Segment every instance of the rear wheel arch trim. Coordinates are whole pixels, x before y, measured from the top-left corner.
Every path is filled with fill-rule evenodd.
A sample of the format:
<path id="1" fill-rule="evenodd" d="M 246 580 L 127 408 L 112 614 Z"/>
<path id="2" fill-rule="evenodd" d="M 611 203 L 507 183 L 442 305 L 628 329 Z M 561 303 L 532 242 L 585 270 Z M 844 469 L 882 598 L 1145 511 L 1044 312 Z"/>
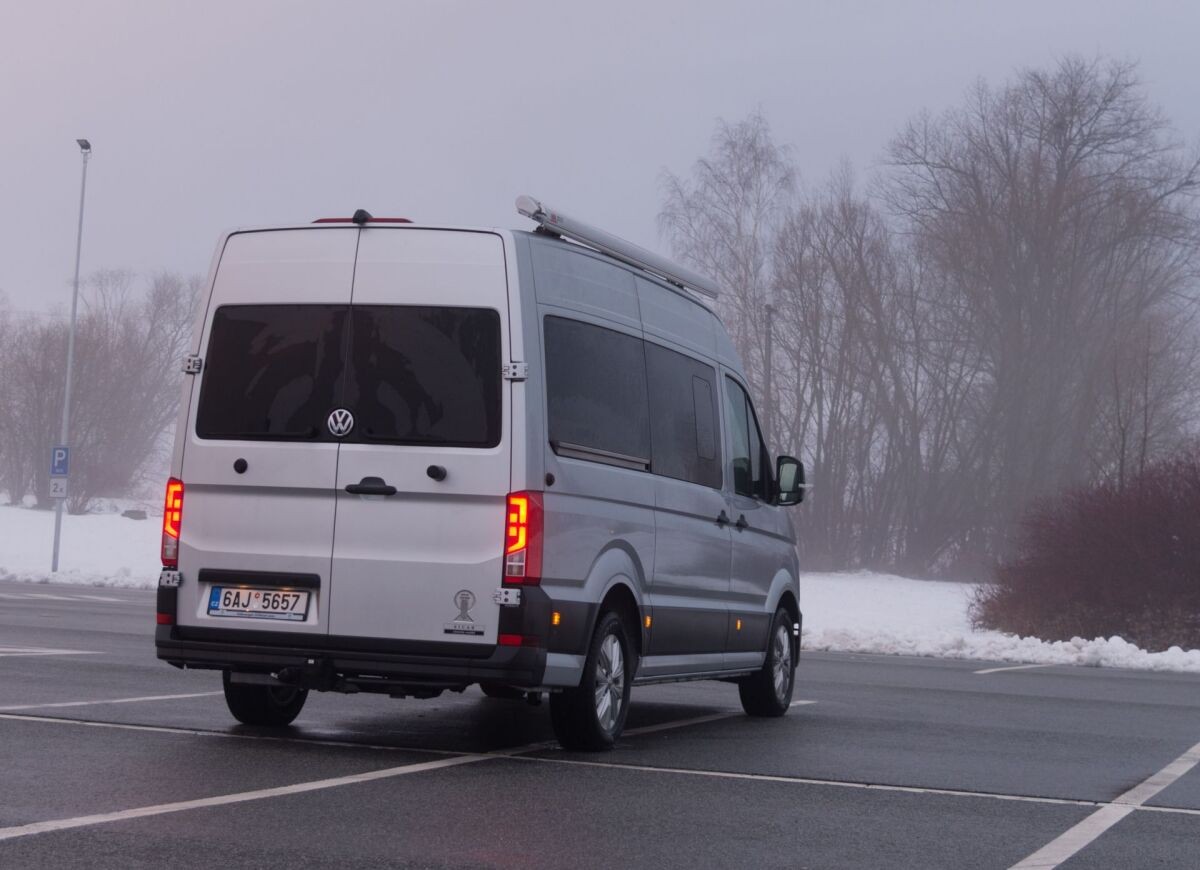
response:
<path id="1" fill-rule="evenodd" d="M 598 603 L 597 611 L 592 628 L 593 635 L 597 625 L 605 613 L 611 611 L 633 623 L 625 625 L 639 661 L 645 647 L 644 629 L 642 624 L 643 604 L 632 587 L 629 578 L 619 575 L 611 579 Z"/>

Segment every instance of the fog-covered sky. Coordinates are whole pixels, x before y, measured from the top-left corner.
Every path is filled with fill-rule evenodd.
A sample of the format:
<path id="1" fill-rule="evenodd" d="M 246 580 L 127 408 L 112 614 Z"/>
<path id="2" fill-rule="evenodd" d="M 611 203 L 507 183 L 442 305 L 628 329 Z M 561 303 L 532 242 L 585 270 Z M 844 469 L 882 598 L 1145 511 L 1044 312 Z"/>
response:
<path id="1" fill-rule="evenodd" d="M 78 136 L 92 140 L 82 267 L 204 272 L 221 229 L 349 214 L 361 206 L 378 215 L 477 225 L 528 226 L 512 209 L 515 195 L 526 192 L 651 248 L 663 248 L 656 231 L 662 169 L 684 172 L 707 147 L 716 119 L 737 120 L 760 108 L 780 141 L 792 147 L 806 182 L 819 184 L 843 157 L 866 169 L 900 125 L 920 109 L 954 105 L 977 76 L 1000 82 L 1016 67 L 1050 65 L 1065 52 L 1140 60 L 1145 87 L 1190 143 L 1200 140 L 1200 2 L 1068 2 L 1037 0 L 915 2 L 668 2 L 609 0 L 541 2 L 267 2 L 263 0 L 105 0 L 0 0 L 0 289 L 15 310 L 39 310 L 69 302 L 79 185 Z"/>

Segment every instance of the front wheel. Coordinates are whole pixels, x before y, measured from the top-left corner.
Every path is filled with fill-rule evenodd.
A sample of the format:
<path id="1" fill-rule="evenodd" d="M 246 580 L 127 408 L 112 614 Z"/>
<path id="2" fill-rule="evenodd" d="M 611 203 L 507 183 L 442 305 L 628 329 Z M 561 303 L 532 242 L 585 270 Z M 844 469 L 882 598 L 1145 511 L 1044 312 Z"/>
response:
<path id="1" fill-rule="evenodd" d="M 283 727 L 291 724 L 299 714 L 307 698 L 308 690 L 287 686 L 279 686 L 232 683 L 230 672 L 224 671 L 223 676 L 223 685 L 226 702 L 231 713 L 239 722 L 249 725 L 271 727 Z"/>
<path id="2" fill-rule="evenodd" d="M 745 712 L 749 715 L 759 717 L 778 717 L 784 715 L 790 707 L 794 686 L 796 658 L 793 645 L 792 618 L 785 608 L 779 607 L 772 622 L 764 664 L 758 672 L 739 681 L 739 695 Z"/>
<path id="3" fill-rule="evenodd" d="M 580 686 L 552 694 L 550 698 L 550 713 L 555 736 L 564 748 L 593 751 L 610 749 L 622 731 L 626 719 L 635 667 L 630 645 L 623 623 L 617 614 L 609 612 L 602 615 L 593 635 L 586 660 Z"/>

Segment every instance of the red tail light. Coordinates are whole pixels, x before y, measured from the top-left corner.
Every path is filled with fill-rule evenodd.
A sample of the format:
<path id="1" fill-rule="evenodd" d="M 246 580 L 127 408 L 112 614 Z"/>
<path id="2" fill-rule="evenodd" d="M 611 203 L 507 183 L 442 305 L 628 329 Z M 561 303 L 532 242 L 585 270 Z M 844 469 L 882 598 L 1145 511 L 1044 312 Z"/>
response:
<path id="1" fill-rule="evenodd" d="M 518 492 L 510 494 L 507 498 L 504 561 L 504 581 L 511 584 L 537 585 L 540 581 L 542 566 L 543 514 L 542 494 L 538 492 Z"/>
<path id="2" fill-rule="evenodd" d="M 184 498 L 184 485 L 182 481 L 172 477 L 167 483 L 165 496 L 161 548 L 161 557 L 163 568 L 178 568 L 178 553 Z"/>

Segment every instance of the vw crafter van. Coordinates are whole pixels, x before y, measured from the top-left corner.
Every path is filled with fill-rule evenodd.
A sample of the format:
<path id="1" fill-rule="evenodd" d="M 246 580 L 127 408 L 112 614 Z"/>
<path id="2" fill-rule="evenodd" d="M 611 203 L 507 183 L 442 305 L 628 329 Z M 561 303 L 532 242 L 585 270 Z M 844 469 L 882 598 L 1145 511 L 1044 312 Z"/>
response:
<path id="1" fill-rule="evenodd" d="M 219 241 L 189 357 L 164 512 L 156 639 L 157 656 L 177 667 L 220 671 L 229 710 L 243 724 L 285 727 L 298 715 L 310 690 L 429 697 L 479 684 L 492 697 L 547 693 L 554 732 L 565 747 L 602 750 L 621 734 L 634 684 L 697 679 L 735 681 L 747 714 L 780 717 L 791 703 L 801 624 L 794 531 L 785 506 L 800 502 L 805 483 L 799 461 L 768 455 L 738 357 L 709 303 L 717 291 L 708 279 L 522 196 L 517 209 L 537 225 L 530 231 L 424 226 L 365 213 L 303 225 L 230 232 Z"/>

